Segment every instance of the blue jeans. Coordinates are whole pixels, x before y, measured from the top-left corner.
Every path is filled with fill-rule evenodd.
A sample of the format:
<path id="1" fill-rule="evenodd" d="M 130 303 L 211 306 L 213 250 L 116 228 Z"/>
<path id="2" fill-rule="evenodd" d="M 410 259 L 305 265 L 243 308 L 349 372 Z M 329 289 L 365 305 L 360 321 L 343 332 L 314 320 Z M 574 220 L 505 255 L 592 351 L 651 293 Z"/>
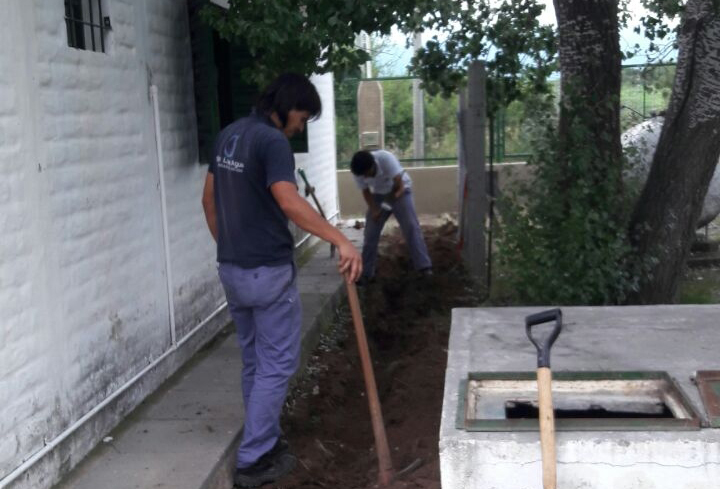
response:
<path id="1" fill-rule="evenodd" d="M 273 447 L 281 433 L 279 421 L 290 381 L 299 364 L 302 311 L 296 281 L 294 264 L 271 267 L 245 269 L 229 263 L 220 263 L 218 267 L 219 276 L 225 291 L 230 312 L 235 323 L 243 358 L 242 392 L 245 409 L 245 420 L 242 440 L 237 452 L 237 468 L 247 468 Z"/>
<path id="2" fill-rule="evenodd" d="M 367 277 L 374 277 L 378 246 L 382 230 L 388 218 L 393 214 L 397 220 L 404 238 L 409 248 L 412 262 L 416 271 L 432 267 L 432 265 L 417 217 L 412 196 L 412 192 L 408 189 L 397 199 L 392 204 L 392 211 L 382 210 L 381 214 L 377 221 L 373 217 L 369 208 L 366 214 L 366 221 L 362 254 L 363 262 L 363 275 Z M 374 201 L 379 207 L 384 197 L 383 194 L 373 194 Z"/>

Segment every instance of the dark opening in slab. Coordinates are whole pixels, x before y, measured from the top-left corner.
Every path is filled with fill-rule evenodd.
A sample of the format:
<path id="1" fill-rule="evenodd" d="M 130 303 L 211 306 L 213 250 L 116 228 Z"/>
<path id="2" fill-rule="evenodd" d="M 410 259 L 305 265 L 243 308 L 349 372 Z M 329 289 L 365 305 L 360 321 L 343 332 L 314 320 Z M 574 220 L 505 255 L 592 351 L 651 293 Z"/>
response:
<path id="1" fill-rule="evenodd" d="M 700 428 L 700 418 L 675 381 L 665 372 L 650 371 L 638 372 L 562 372 L 553 372 L 552 393 L 556 430 L 601 431 L 605 430 L 630 431 L 675 430 L 696 430 Z M 529 431 L 538 429 L 538 399 L 536 376 L 535 372 L 472 372 L 461 386 L 461 397 L 464 401 L 459 409 L 457 427 L 469 431 Z"/>
<path id="2" fill-rule="evenodd" d="M 674 418 L 672 411 L 663 403 L 654 403 L 651 411 L 640 411 L 609 409 L 599 405 L 592 405 L 585 409 L 578 409 L 555 407 L 553 411 L 555 419 L 564 419 L 569 418 L 573 419 L 596 418 Z M 528 401 L 507 401 L 505 404 L 505 417 L 508 419 L 539 419 L 539 410 L 536 402 Z"/>

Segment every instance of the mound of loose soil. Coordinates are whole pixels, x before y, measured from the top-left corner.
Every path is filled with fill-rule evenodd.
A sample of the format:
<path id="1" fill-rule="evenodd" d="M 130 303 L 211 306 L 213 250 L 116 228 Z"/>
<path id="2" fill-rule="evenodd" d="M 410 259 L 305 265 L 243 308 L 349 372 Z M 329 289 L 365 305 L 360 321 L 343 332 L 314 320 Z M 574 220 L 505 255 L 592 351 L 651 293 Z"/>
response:
<path id="1" fill-rule="evenodd" d="M 479 297 L 460 262 L 456 247 L 456 227 L 451 222 L 424 230 L 435 273 L 430 277 L 420 277 L 412 270 L 407 249 L 399 232 L 383 237 L 376 282 L 358 290 L 394 466 L 397 472 L 412 465 L 414 469 L 394 482 L 390 488 L 440 488 L 438 438 L 444 383 L 451 308 L 475 306 Z M 348 309 L 346 305 L 338 311 L 338 319 L 331 331 L 324 335 L 302 379 L 290 394 L 282 422 L 293 451 L 299 457 L 299 464 L 293 473 L 274 486 L 280 488 L 324 488 L 343 489 L 376 487 L 378 470 L 369 410 L 352 321 Z"/>

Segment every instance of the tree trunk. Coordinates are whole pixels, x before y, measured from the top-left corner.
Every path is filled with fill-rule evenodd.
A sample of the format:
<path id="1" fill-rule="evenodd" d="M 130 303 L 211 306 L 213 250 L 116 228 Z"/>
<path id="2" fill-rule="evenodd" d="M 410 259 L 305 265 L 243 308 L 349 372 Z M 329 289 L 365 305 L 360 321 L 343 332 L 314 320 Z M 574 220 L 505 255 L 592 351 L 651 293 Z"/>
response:
<path id="1" fill-rule="evenodd" d="M 652 257 L 650 271 L 641 282 L 639 291 L 630 298 L 631 302 L 649 304 L 672 302 L 687 258 L 704 199 L 720 153 L 720 19 L 711 0 L 689 0 L 679 34 L 679 56 L 672 96 L 652 165 L 643 191 L 633 213 L 630 228 L 630 236 L 640 258 Z"/>
<path id="2" fill-rule="evenodd" d="M 561 75 L 561 100 L 559 125 L 560 165 L 569 165 L 568 158 L 576 158 L 582 153 L 585 178 L 589 176 L 602 188 L 610 188 L 619 193 L 622 189 L 620 127 L 621 56 L 619 44 L 618 0 L 554 0 L 559 34 L 559 59 Z M 566 193 L 574 184 L 573 171 L 568 171 L 559 186 L 559 192 Z M 573 202 L 567 202 L 568 209 Z"/>

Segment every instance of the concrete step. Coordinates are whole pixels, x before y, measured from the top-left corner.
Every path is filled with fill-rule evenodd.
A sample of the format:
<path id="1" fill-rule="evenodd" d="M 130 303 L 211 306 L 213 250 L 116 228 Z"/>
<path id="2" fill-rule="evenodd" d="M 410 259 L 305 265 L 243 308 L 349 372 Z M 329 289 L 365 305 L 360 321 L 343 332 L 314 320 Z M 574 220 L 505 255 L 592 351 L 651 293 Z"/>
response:
<path id="1" fill-rule="evenodd" d="M 243 423 L 243 409 L 240 385 L 242 362 L 231 324 L 214 340 L 150 396 L 74 469 L 53 489 L 141 489 L 162 488 L 185 489 L 231 489 L 235 452 Z M 344 284 L 336 269 L 337 257 L 330 259 L 328 244 L 320 243 L 309 253 L 303 255 L 298 273 L 298 286 L 303 302 L 302 365 L 315 347 L 321 331 L 334 317 L 335 310 L 344 296 Z M 350 228 L 342 230 L 360 247 L 362 231 Z"/>

